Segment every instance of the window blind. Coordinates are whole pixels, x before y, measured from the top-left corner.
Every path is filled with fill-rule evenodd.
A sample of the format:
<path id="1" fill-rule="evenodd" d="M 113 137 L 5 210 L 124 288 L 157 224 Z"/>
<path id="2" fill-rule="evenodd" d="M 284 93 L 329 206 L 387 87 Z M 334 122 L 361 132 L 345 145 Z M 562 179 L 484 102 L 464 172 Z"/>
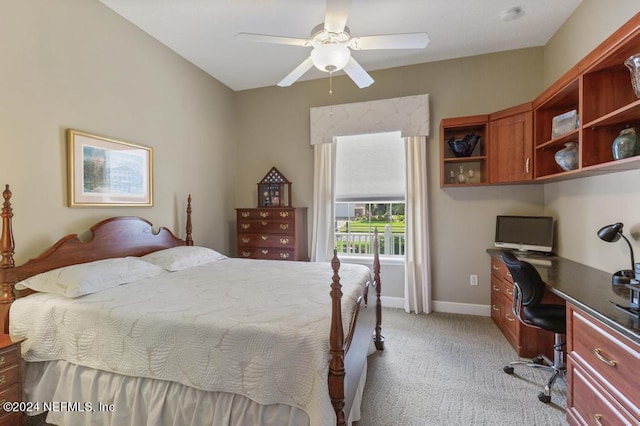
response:
<path id="1" fill-rule="evenodd" d="M 399 131 L 394 132 L 337 137 L 336 146 L 336 173 L 335 192 L 336 202 L 355 201 L 405 201 L 406 164 L 404 142 Z"/>

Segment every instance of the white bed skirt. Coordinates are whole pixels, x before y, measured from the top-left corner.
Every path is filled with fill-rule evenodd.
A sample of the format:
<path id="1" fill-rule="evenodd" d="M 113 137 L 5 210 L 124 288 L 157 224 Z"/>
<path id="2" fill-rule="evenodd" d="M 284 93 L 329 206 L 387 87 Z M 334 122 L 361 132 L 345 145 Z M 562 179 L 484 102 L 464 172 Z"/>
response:
<path id="1" fill-rule="evenodd" d="M 61 404 L 50 410 L 45 421 L 54 425 L 77 426 L 173 425 L 178 426 L 218 425 L 241 426 L 253 425 L 270 426 L 305 426 L 309 424 L 309 417 L 302 409 L 281 404 L 262 405 L 240 395 L 221 392 L 204 391 L 173 382 L 125 376 L 70 364 L 63 361 L 45 362 L 23 362 L 23 384 L 24 402 L 39 403 L 39 410 L 26 413 L 34 416 L 45 411 L 44 402 L 78 402 L 73 411 Z M 360 419 L 360 403 L 366 379 L 366 364 L 349 417 L 349 424 Z M 83 403 L 90 403 L 91 411 L 76 411 L 88 406 Z M 102 408 L 109 405 L 114 408 Z"/>

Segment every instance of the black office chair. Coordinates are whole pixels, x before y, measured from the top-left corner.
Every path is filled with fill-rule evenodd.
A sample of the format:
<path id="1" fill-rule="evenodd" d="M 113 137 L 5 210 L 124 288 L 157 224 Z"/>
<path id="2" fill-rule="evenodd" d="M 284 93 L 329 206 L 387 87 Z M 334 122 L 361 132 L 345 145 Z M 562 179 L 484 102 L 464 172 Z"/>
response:
<path id="1" fill-rule="evenodd" d="M 544 387 L 544 391 L 539 393 L 538 399 L 547 404 L 551 399 L 551 387 L 557 378 L 564 375 L 565 371 L 563 348 L 565 343 L 562 335 L 566 334 L 566 313 L 564 305 L 548 304 L 541 304 L 546 285 L 535 268 L 530 263 L 520 260 L 510 252 L 504 252 L 502 257 L 512 276 L 514 284 L 513 304 L 512 311 L 525 326 L 535 327 L 555 333 L 554 356 L 553 362 L 542 354 L 533 358 L 531 362 L 523 361 L 513 361 L 503 368 L 506 374 L 513 374 L 515 365 L 523 365 L 552 372 L 552 376 Z"/>

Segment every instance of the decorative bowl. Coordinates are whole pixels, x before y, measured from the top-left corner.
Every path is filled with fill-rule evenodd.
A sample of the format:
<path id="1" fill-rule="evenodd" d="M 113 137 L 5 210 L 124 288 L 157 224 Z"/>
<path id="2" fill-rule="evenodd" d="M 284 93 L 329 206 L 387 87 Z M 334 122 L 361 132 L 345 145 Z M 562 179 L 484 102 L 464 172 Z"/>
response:
<path id="1" fill-rule="evenodd" d="M 466 134 L 462 139 L 457 139 L 453 137 L 448 140 L 447 143 L 456 157 L 468 157 L 471 155 L 480 139 L 480 135 L 470 134 Z"/>

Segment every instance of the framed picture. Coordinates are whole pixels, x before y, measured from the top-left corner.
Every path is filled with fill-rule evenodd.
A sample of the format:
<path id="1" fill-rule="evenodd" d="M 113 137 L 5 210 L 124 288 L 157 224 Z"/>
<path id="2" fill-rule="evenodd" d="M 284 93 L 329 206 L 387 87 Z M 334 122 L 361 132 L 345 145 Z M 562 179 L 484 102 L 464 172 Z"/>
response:
<path id="1" fill-rule="evenodd" d="M 68 206 L 153 206 L 153 201 L 153 157 L 152 148 L 90 134 L 67 128 L 68 172 Z"/>

